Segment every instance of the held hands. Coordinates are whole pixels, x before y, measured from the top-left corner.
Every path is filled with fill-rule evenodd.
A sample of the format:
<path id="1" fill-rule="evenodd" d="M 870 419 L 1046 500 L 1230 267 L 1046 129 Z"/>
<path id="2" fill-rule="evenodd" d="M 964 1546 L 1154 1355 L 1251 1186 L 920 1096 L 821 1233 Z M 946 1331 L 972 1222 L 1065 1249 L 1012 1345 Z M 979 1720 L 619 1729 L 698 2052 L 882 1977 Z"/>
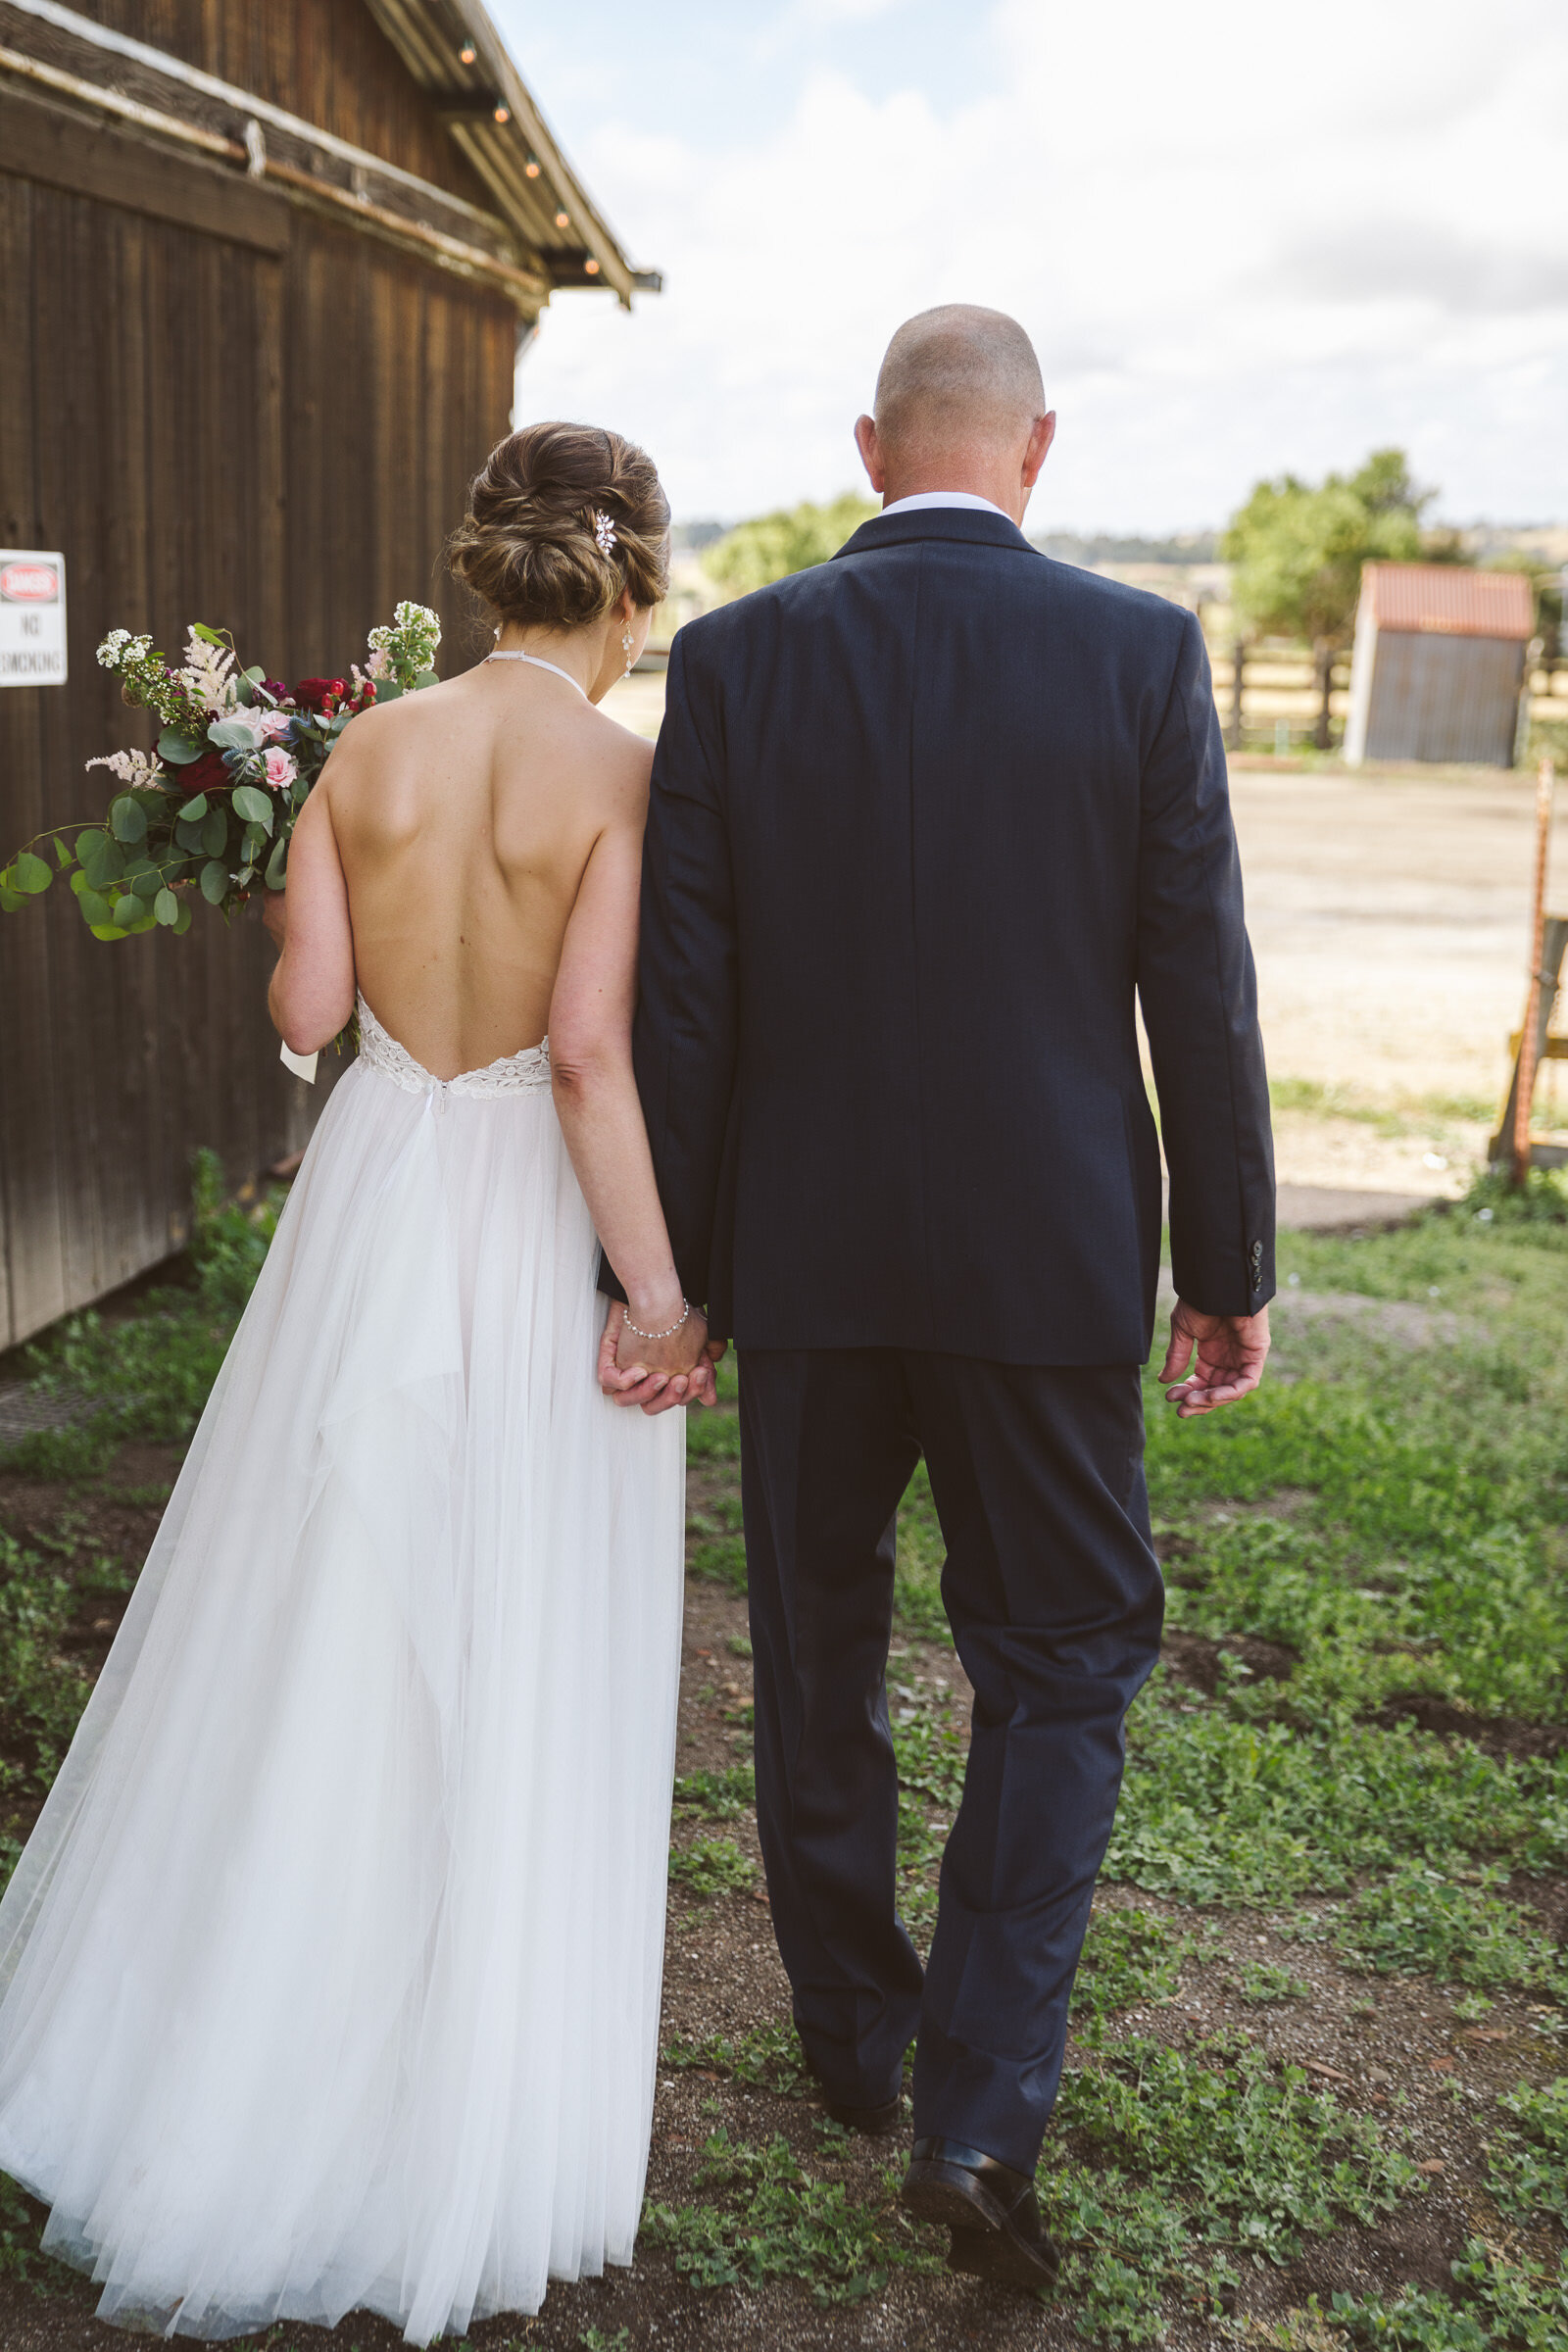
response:
<path id="1" fill-rule="evenodd" d="M 717 1404 L 714 1366 L 725 1351 L 725 1343 L 709 1341 L 706 1320 L 694 1307 L 678 1331 L 660 1341 L 637 1338 L 625 1329 L 626 1308 L 616 1300 L 611 1306 L 601 1342 L 598 1370 L 602 1392 L 619 1405 L 639 1405 L 651 1415 L 678 1406 Z"/>
<path id="2" fill-rule="evenodd" d="M 1160 1377 L 1161 1383 L 1177 1383 L 1166 1390 L 1167 1401 L 1175 1405 L 1181 1418 L 1195 1417 L 1240 1399 L 1258 1387 L 1271 1344 L 1267 1306 L 1252 1316 L 1208 1316 L 1179 1298 L 1171 1314 L 1171 1336 Z"/>

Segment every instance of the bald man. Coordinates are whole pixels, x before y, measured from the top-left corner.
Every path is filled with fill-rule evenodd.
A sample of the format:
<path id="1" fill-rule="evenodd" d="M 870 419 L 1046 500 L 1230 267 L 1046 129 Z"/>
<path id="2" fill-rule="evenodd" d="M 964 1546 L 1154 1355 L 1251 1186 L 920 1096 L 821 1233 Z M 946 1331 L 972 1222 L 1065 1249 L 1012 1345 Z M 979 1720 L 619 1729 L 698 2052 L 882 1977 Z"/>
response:
<path id="1" fill-rule="evenodd" d="M 760 1826 L 775 1928 L 803 2042 L 837 2118 L 861 2131 L 898 2131 L 905 2051 L 917 2035 L 907 2205 L 951 2226 L 954 2268 L 1037 2287 L 1056 2269 L 1032 2180 L 1061 2068 L 1069 1994 L 1121 1780 L 1124 1713 L 1157 1656 L 1163 1604 L 1145 1494 L 1140 1368 L 1150 1353 L 1160 1252 L 1161 1152 L 1142 1075 L 1134 1013 L 1141 1002 L 1160 1104 L 1177 1302 L 1162 1376 L 1184 1416 L 1219 1408 L 1257 1385 L 1274 1284 L 1272 1159 L 1265 1076 L 1220 735 L 1199 623 L 1175 605 L 1045 559 L 1019 528 L 1055 430 L 1028 336 L 1001 313 L 949 305 L 899 329 L 856 437 L 882 510 L 829 562 L 685 625 L 673 645 L 647 835 L 636 1064 L 661 1189 L 687 1295 L 738 1348 Z M 923 1453 L 948 1549 L 942 1594 L 975 1697 L 964 1796 L 942 1861 L 939 1920 L 925 1971 L 895 1912 L 898 1786 L 885 1692 L 899 1500 Z"/>

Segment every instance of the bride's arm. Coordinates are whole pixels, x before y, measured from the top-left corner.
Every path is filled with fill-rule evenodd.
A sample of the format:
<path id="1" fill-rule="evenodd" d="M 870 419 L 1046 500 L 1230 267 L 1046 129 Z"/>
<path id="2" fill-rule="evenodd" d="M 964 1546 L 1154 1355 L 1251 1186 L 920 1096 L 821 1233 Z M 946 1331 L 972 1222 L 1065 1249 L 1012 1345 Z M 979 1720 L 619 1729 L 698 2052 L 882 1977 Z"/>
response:
<path id="1" fill-rule="evenodd" d="M 318 785 L 308 799 L 296 824 L 289 847 L 282 923 L 277 921 L 275 893 L 264 900 L 264 919 L 282 950 L 270 986 L 269 1007 L 274 1025 L 291 1051 L 306 1055 L 330 1043 L 346 1025 L 355 1005 L 355 965 L 347 890 L 324 793 Z"/>
<path id="2" fill-rule="evenodd" d="M 626 1292 L 629 1319 L 644 1332 L 663 1332 L 680 1321 L 684 1301 L 657 1187 L 633 1068 L 630 1031 L 635 1006 L 642 825 L 621 821 L 601 834 L 588 861 L 565 935 L 551 1005 L 549 1031 L 554 1094 L 563 1133 L 603 1248 Z M 683 1376 L 705 1367 L 706 1324 L 696 1308 L 666 1341 L 627 1340 L 620 1352 L 623 1368 L 634 1361 L 654 1373 Z M 702 1371 L 696 1380 L 671 1379 L 669 1387 L 683 1396 L 707 1389 Z"/>

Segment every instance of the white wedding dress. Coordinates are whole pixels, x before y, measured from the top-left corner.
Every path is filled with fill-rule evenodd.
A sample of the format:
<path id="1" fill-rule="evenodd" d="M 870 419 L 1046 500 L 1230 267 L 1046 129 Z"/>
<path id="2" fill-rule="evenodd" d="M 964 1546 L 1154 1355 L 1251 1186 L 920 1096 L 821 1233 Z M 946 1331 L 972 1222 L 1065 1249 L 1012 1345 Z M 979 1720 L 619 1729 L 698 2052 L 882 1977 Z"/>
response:
<path id="1" fill-rule="evenodd" d="M 655 2078 L 682 1596 L 684 1414 L 617 1409 L 597 1391 L 596 1238 L 553 1108 L 546 1046 L 442 1084 L 420 1069 L 362 1004 L 362 1052 L 327 1104 L 105 1670 L 0 1911 L 0 2166 L 53 2207 L 44 2244 L 102 2282 L 102 2318 L 215 2340 L 284 2319 L 331 2325 L 356 2306 L 385 2314 L 417 2345 L 494 2312 L 537 2310 L 548 2281 L 629 2262 L 640 2215 Z"/>

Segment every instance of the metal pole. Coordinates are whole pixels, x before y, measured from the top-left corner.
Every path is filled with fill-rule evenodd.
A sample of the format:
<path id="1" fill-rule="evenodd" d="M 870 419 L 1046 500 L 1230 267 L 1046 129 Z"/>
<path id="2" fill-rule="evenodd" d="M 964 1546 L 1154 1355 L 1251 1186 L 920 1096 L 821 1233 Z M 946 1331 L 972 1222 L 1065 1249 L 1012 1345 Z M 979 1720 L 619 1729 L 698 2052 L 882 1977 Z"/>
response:
<path id="1" fill-rule="evenodd" d="M 1523 1031 L 1520 1044 L 1513 1136 L 1512 1182 L 1523 1187 L 1530 1167 L 1530 1133 L 1538 1059 L 1538 1029 L 1542 995 L 1545 894 L 1555 778 L 1553 760 L 1543 757 L 1538 772 L 1536 814 L 1537 831 L 1530 975 Z"/>

